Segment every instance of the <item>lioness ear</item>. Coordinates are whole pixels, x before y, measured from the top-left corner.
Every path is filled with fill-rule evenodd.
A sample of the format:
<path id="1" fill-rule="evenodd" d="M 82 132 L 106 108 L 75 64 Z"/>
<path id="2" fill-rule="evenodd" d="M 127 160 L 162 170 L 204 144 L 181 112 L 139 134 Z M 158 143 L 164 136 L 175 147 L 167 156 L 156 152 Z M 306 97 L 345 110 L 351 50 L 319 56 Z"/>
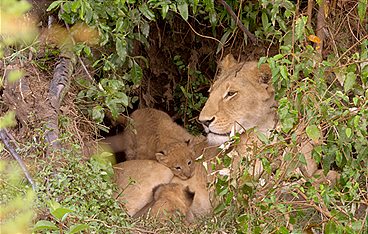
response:
<path id="1" fill-rule="evenodd" d="M 221 61 L 219 65 L 221 69 L 221 70 L 225 70 L 228 69 L 236 64 L 237 64 L 237 62 L 233 56 L 232 54 L 229 54 L 225 56 Z"/>
<path id="2" fill-rule="evenodd" d="M 162 164 L 167 164 L 168 162 L 168 157 L 164 151 L 159 151 L 161 152 L 155 153 L 155 154 L 157 161 Z"/>
<path id="3" fill-rule="evenodd" d="M 259 68 L 259 82 L 264 84 L 268 84 L 271 79 L 272 75 L 271 69 L 270 68 L 268 64 L 261 64 Z"/>

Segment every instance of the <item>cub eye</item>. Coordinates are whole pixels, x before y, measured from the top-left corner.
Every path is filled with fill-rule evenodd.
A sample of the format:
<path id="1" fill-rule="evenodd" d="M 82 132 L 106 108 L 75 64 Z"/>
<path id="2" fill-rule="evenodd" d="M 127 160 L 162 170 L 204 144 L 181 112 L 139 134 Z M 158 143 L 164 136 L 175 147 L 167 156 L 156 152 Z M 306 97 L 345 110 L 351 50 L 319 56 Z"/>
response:
<path id="1" fill-rule="evenodd" d="M 182 169 L 180 168 L 182 167 L 178 166 L 174 168 L 176 169 L 174 170 L 180 171 Z"/>
<path id="2" fill-rule="evenodd" d="M 225 97 L 226 98 L 230 98 L 236 95 L 238 93 L 235 91 L 228 91 Z"/>
<path id="3" fill-rule="evenodd" d="M 190 159 L 188 162 L 188 165 L 191 165 L 192 163 L 192 161 Z"/>

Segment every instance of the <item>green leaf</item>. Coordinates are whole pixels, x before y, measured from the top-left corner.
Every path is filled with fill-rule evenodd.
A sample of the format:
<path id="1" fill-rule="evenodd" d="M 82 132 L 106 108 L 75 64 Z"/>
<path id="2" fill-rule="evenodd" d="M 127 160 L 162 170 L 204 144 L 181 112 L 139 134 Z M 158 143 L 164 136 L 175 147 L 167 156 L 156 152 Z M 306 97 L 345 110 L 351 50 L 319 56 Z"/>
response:
<path id="1" fill-rule="evenodd" d="M 133 65 L 131 71 L 131 79 L 133 80 L 131 80 L 134 84 L 135 85 L 140 85 L 141 79 L 142 81 L 143 73 L 142 68 L 134 61 L 133 60 Z"/>
<path id="2" fill-rule="evenodd" d="M 140 12 L 149 20 L 151 21 L 155 20 L 155 16 L 153 12 L 151 11 L 147 5 L 148 4 L 143 3 L 145 4 L 143 4 L 140 6 L 139 7 Z"/>
<path id="3" fill-rule="evenodd" d="M 49 221 L 45 220 L 41 220 L 39 221 L 34 225 L 33 230 L 33 231 L 46 230 L 58 230 L 58 227 L 53 223 Z"/>
<path id="4" fill-rule="evenodd" d="M 58 0 L 60 1 L 55 1 L 51 3 L 47 9 L 47 11 L 50 11 L 57 7 L 58 7 L 62 4 L 60 3 L 64 3 L 66 1 L 64 0 Z"/>
<path id="5" fill-rule="evenodd" d="M 327 234 L 333 234 L 338 233 L 337 227 L 334 221 L 333 222 L 332 220 L 328 222 L 325 227 L 324 233 Z"/>
<path id="6" fill-rule="evenodd" d="M 92 111 L 92 119 L 96 121 L 97 123 L 101 123 L 104 117 L 104 112 L 102 107 L 101 106 L 97 106 L 93 108 Z"/>
<path id="7" fill-rule="evenodd" d="M 84 46 L 83 50 L 84 52 L 87 56 L 91 56 L 91 52 L 92 54 L 91 49 L 89 46 Z"/>
<path id="8" fill-rule="evenodd" d="M 352 129 L 350 128 L 346 128 L 345 131 L 346 136 L 349 138 L 350 138 L 352 133 Z"/>
<path id="9" fill-rule="evenodd" d="M 298 155 L 298 161 L 304 165 L 307 165 L 307 161 L 306 160 L 304 154 L 300 153 Z"/>
<path id="10" fill-rule="evenodd" d="M 16 125 L 15 117 L 15 113 L 14 111 L 11 111 L 7 112 L 4 116 L 0 117 L 0 129 L 1 129 L 14 126 L 15 125 Z"/>
<path id="11" fill-rule="evenodd" d="M 257 136 L 259 140 L 261 140 L 264 144 L 268 144 L 270 143 L 268 137 L 266 135 L 259 131 L 256 131 Z"/>
<path id="12" fill-rule="evenodd" d="M 149 22 L 145 22 L 145 24 L 144 22 L 140 29 L 143 35 L 147 38 L 149 34 L 150 28 L 149 24 L 147 23 Z"/>
<path id="13" fill-rule="evenodd" d="M 367 3 L 368 1 L 366 0 L 359 0 L 357 8 L 358 8 L 358 12 L 359 18 L 361 22 L 362 24 L 364 20 L 367 15 Z"/>
<path id="14" fill-rule="evenodd" d="M 349 72 L 346 76 L 345 80 L 344 81 L 344 89 L 345 93 L 347 92 L 355 85 L 356 81 L 356 74 L 352 72 Z"/>
<path id="15" fill-rule="evenodd" d="M 286 66 L 285 65 L 281 65 L 283 66 L 280 66 L 280 73 L 282 77 L 286 80 L 288 80 L 288 71 Z"/>
<path id="16" fill-rule="evenodd" d="M 177 7 L 179 11 L 179 12 L 183 19 L 187 21 L 188 19 L 188 3 L 184 1 L 179 1 L 178 5 L 177 3 Z"/>
<path id="17" fill-rule="evenodd" d="M 13 70 L 8 73 L 7 80 L 11 83 L 13 83 L 17 81 L 24 76 L 24 72 L 20 70 Z"/>
<path id="18" fill-rule="evenodd" d="M 78 233 L 89 228 L 89 225 L 85 224 L 79 224 L 71 226 L 68 232 L 70 234 Z"/>
<path id="19" fill-rule="evenodd" d="M 56 209 L 51 211 L 51 214 L 56 218 L 59 220 L 63 221 L 68 214 L 74 212 L 73 210 L 67 208 L 61 207 L 60 207 Z"/>
<path id="20" fill-rule="evenodd" d="M 169 5 L 165 4 L 167 5 L 163 5 L 161 11 L 162 18 L 165 19 L 167 14 L 169 10 Z"/>
<path id="21" fill-rule="evenodd" d="M 217 16 L 215 11 L 210 11 L 209 16 L 210 22 L 213 27 L 216 26 L 217 20 Z"/>
<path id="22" fill-rule="evenodd" d="M 307 136 L 312 140 L 316 142 L 318 141 L 321 136 L 321 134 L 319 128 L 315 125 L 309 125 L 306 129 Z"/>
<path id="23" fill-rule="evenodd" d="M 296 40 L 298 40 L 302 39 L 303 35 L 304 35 L 305 23 L 305 18 L 307 17 L 301 17 L 296 20 L 295 30 Z"/>
<path id="24" fill-rule="evenodd" d="M 128 96 L 124 93 L 121 92 L 119 96 L 119 100 L 118 98 L 117 102 L 123 104 L 126 108 L 129 104 L 129 100 Z"/>
<path id="25" fill-rule="evenodd" d="M 127 43 L 125 39 L 121 40 L 122 39 L 118 38 L 116 40 L 116 50 L 118 54 L 118 55 L 123 63 L 125 62 L 127 54 L 127 49 L 126 47 Z"/>
<path id="26" fill-rule="evenodd" d="M 229 36 L 232 31 L 231 30 L 227 30 L 223 35 L 220 40 L 221 42 L 220 44 L 219 42 L 216 52 L 216 54 L 224 47 L 225 43 L 227 40 Z"/>
<path id="27" fill-rule="evenodd" d="M 262 20 L 263 29 L 267 31 L 268 26 L 269 22 L 268 21 L 268 17 L 266 13 L 264 12 L 262 12 L 261 20 Z"/>
<path id="28" fill-rule="evenodd" d="M 276 232 L 276 234 L 288 234 L 289 233 L 288 229 L 284 226 L 281 226 Z"/>
<path id="29" fill-rule="evenodd" d="M 287 152 L 284 156 L 283 160 L 286 161 L 291 161 L 292 159 L 293 158 L 291 153 L 289 152 Z"/>
<path id="30" fill-rule="evenodd" d="M 193 14 L 196 14 L 197 10 L 197 5 L 198 7 L 199 0 L 193 0 L 192 8 L 193 12 Z"/>

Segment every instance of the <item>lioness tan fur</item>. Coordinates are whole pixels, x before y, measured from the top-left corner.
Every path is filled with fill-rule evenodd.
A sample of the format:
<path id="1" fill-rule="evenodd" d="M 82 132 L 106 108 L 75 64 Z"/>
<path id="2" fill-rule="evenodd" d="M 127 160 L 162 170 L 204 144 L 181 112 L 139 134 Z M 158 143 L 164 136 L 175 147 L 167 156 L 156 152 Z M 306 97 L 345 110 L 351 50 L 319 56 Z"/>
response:
<path id="1" fill-rule="evenodd" d="M 153 189 L 153 200 L 140 210 L 134 217 L 139 217 L 145 215 L 149 215 L 156 218 L 160 220 L 166 220 L 180 216 L 185 216 L 186 221 L 190 222 L 193 221 L 193 215 L 191 212 L 190 207 L 193 201 L 194 193 L 190 191 L 188 187 L 181 184 L 173 183 L 169 183 L 167 184 L 162 184 L 158 186 Z"/>
<path id="2" fill-rule="evenodd" d="M 161 184 L 165 184 L 170 182 L 174 176 L 171 170 L 165 166 L 153 160 L 132 160 L 114 165 L 114 180 L 118 187 L 118 191 L 116 192 L 115 196 L 124 206 L 130 216 L 133 216 L 147 204 L 152 201 L 153 196 L 152 192 L 155 187 Z"/>
<path id="3" fill-rule="evenodd" d="M 107 139 L 105 142 L 110 143 L 114 152 L 123 151 L 125 152 L 127 160 L 155 160 L 171 169 L 174 174 L 182 179 L 188 179 L 194 174 L 194 166 L 193 161 L 194 157 L 194 151 L 193 136 L 186 131 L 185 129 L 173 122 L 169 115 L 164 112 L 151 108 L 145 108 L 134 111 L 131 116 L 132 120 L 132 126 L 128 126 L 124 133 Z"/>
<path id="4" fill-rule="evenodd" d="M 209 97 L 205 105 L 200 114 L 199 119 L 202 123 L 208 135 L 207 136 L 208 143 L 212 145 L 221 144 L 227 141 L 234 132 L 242 132 L 255 127 L 263 134 L 268 135 L 270 130 L 276 128 L 276 108 L 277 104 L 274 98 L 274 90 L 271 81 L 271 71 L 268 65 L 264 64 L 258 67 L 256 62 L 237 62 L 231 54 L 224 58 L 220 64 L 220 73 L 217 79 L 211 87 Z M 263 170 L 261 162 L 248 150 L 249 146 L 262 143 L 254 135 L 242 134 L 240 144 L 231 152 L 234 157 L 247 155 L 253 159 L 253 170 L 251 173 L 255 176 L 259 176 Z M 306 152 L 305 156 L 307 163 L 307 167 L 301 166 L 303 172 L 305 172 L 306 176 L 310 176 L 317 170 L 317 166 L 310 153 L 312 145 L 307 141 L 300 146 L 300 152 Z"/>

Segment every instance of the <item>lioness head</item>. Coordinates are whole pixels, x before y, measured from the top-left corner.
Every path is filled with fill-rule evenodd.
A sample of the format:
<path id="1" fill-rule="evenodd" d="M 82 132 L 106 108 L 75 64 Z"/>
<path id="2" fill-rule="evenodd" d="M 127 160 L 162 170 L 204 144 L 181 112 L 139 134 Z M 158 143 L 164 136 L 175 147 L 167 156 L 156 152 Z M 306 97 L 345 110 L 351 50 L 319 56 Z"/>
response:
<path id="1" fill-rule="evenodd" d="M 274 127 L 274 115 L 275 111 L 274 90 L 270 83 L 271 73 L 269 66 L 264 64 L 258 67 L 256 62 L 244 62 L 238 63 L 232 55 L 228 55 L 220 62 L 220 73 L 210 90 L 210 95 L 205 105 L 200 114 L 199 119 L 203 125 L 207 134 L 207 139 L 210 144 L 221 144 L 228 140 L 230 133 L 234 130 L 239 131 L 258 126 L 259 130 L 265 132 Z"/>
<path id="2" fill-rule="evenodd" d="M 178 142 L 169 144 L 163 147 L 163 149 L 156 153 L 156 158 L 158 162 L 166 166 L 171 169 L 174 175 L 184 180 L 191 178 L 193 175 L 195 166 L 193 160 L 195 156 L 191 140 L 184 142 Z"/>

